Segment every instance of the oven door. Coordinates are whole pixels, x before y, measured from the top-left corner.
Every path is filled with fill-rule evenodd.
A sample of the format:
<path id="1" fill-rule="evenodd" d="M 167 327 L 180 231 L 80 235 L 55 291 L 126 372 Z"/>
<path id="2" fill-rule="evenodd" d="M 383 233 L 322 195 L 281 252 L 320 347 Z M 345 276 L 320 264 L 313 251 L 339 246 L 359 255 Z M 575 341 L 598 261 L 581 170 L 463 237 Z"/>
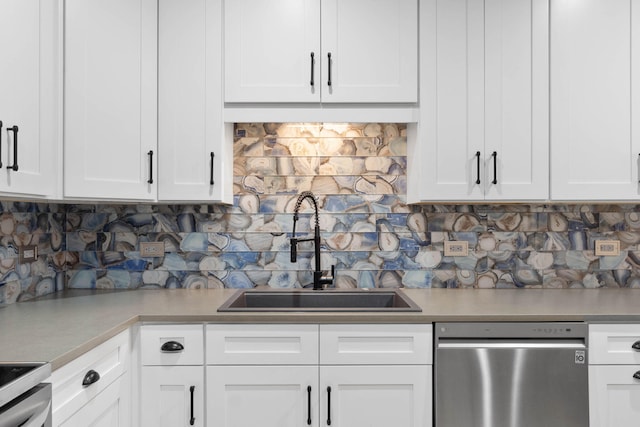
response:
<path id="1" fill-rule="evenodd" d="M 45 383 L 41 383 L 0 408 L 0 427 L 51 427 L 52 423 L 51 418 L 51 384 Z"/>

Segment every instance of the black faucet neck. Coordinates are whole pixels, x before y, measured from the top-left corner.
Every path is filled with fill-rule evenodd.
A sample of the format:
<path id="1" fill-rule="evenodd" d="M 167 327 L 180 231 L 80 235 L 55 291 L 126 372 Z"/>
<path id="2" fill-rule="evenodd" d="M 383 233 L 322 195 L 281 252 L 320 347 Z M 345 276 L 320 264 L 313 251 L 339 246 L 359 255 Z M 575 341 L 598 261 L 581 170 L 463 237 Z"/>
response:
<path id="1" fill-rule="evenodd" d="M 303 191 L 299 196 L 296 203 L 294 210 L 294 215 L 293 219 L 294 223 L 294 235 L 295 233 L 295 224 L 298 219 L 298 215 L 302 202 L 306 199 L 310 200 L 314 208 L 315 224 L 316 227 L 319 227 L 319 220 L 318 207 L 316 199 L 314 195 L 311 191 Z"/>

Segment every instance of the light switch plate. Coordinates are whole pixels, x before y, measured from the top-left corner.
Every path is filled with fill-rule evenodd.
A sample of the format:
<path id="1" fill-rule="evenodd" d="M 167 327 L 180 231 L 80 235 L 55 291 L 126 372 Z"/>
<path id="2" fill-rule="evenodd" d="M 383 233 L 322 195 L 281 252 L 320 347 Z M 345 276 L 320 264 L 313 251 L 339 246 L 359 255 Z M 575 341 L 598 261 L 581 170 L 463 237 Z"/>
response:
<path id="1" fill-rule="evenodd" d="M 32 262 L 37 260 L 38 256 L 38 247 L 35 245 L 28 245 L 24 246 L 19 246 L 19 263 L 22 264 L 26 262 Z"/>
<path id="2" fill-rule="evenodd" d="M 468 241 L 444 241 L 444 256 L 468 256 Z"/>
<path id="3" fill-rule="evenodd" d="M 618 256 L 620 253 L 620 241 L 616 240 L 595 240 L 595 256 Z"/>
<path id="4" fill-rule="evenodd" d="M 164 256 L 164 242 L 140 242 L 140 255 L 143 257 L 160 257 Z"/>

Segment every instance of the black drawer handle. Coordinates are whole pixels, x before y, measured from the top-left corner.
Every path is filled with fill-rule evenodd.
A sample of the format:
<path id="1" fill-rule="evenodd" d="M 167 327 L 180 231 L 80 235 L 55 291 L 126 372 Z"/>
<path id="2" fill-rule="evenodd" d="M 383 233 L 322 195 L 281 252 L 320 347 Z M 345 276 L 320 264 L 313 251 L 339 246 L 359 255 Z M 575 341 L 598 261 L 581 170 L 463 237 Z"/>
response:
<path id="1" fill-rule="evenodd" d="M 493 172 L 494 178 L 492 182 L 492 184 L 496 185 L 498 183 L 497 178 L 497 153 L 495 150 L 492 154 L 493 160 Z"/>
<path id="2" fill-rule="evenodd" d="M 161 351 L 164 352 L 180 352 L 184 350 L 184 346 L 180 343 L 176 341 L 168 341 L 164 343 L 163 343 L 161 347 Z"/>
<path id="3" fill-rule="evenodd" d="M 329 52 L 327 56 L 328 58 L 328 80 L 327 84 L 330 88 L 332 85 L 332 54 Z"/>
<path id="4" fill-rule="evenodd" d="M 13 132 L 14 134 L 13 145 L 13 165 L 7 165 L 7 169 L 10 169 L 14 171 L 18 171 L 18 130 L 19 130 L 18 126 L 13 125 L 15 126 L 12 127 L 8 127 L 6 132 Z"/>
<path id="5" fill-rule="evenodd" d="M 213 186 L 214 184 L 214 160 L 215 156 L 214 152 L 210 152 L 210 163 L 211 161 L 210 170 L 210 185 Z"/>
<path id="6" fill-rule="evenodd" d="M 89 370 L 85 375 L 84 380 L 83 378 L 82 385 L 83 387 L 87 387 L 97 382 L 100 378 L 100 377 L 99 373 L 93 370 Z"/>
<path id="7" fill-rule="evenodd" d="M 311 413 L 311 395 L 312 387 L 310 386 L 307 387 L 308 397 L 308 412 L 307 425 L 311 425 L 312 424 Z"/>
<path id="8" fill-rule="evenodd" d="M 151 150 L 147 153 L 149 157 L 149 180 L 146 182 L 149 184 L 153 184 L 153 151 Z"/>
<path id="9" fill-rule="evenodd" d="M 190 386 L 190 419 L 189 424 L 193 426 L 195 424 L 194 409 L 194 394 L 195 386 Z"/>
<path id="10" fill-rule="evenodd" d="M 313 87 L 315 82 L 314 81 L 314 72 L 315 60 L 315 56 L 314 52 L 311 52 L 310 55 L 311 60 L 309 61 L 311 62 L 310 85 L 311 86 Z"/>
<path id="11" fill-rule="evenodd" d="M 327 425 L 330 426 L 331 424 L 331 386 L 327 387 L 327 399 L 328 397 L 327 406 Z"/>
<path id="12" fill-rule="evenodd" d="M 477 163 L 477 178 L 475 182 L 475 183 L 479 185 L 481 183 L 480 176 L 480 160 L 481 152 L 479 151 L 477 151 L 475 155 Z"/>
<path id="13" fill-rule="evenodd" d="M 636 351 L 640 351 L 640 340 L 637 341 L 632 344 L 632 349 Z"/>
<path id="14" fill-rule="evenodd" d="M 640 380 L 640 371 L 638 371 L 633 374 L 633 378 L 637 380 Z"/>

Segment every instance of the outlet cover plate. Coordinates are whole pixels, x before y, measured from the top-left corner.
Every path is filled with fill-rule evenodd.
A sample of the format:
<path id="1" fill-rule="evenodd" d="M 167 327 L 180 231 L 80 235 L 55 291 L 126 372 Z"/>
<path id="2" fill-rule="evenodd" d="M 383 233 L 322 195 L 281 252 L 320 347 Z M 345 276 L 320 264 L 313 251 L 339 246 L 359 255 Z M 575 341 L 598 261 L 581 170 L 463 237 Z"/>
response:
<path id="1" fill-rule="evenodd" d="M 595 240 L 595 256 L 618 256 L 620 253 L 620 240 Z"/>
<path id="2" fill-rule="evenodd" d="M 468 241 L 444 241 L 444 255 L 447 256 L 455 256 L 453 257 L 459 256 L 463 257 L 468 256 Z"/>
<path id="3" fill-rule="evenodd" d="M 28 262 L 32 262 L 37 260 L 38 256 L 38 246 L 34 245 L 19 246 L 19 263 L 22 264 Z"/>
<path id="4" fill-rule="evenodd" d="M 164 242 L 140 242 L 140 253 L 141 257 L 160 257 L 164 256 Z"/>

